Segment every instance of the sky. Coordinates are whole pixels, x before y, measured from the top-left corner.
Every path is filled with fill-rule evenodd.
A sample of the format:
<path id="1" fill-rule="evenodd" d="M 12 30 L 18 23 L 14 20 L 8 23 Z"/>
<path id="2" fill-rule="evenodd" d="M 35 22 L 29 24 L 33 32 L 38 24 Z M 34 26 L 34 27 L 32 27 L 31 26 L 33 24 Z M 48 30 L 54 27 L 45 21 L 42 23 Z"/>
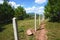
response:
<path id="1" fill-rule="evenodd" d="M 44 6 L 47 4 L 48 0 L 9 0 L 9 5 L 10 3 L 13 8 L 13 5 L 16 9 L 19 5 L 20 6 L 24 7 L 27 13 L 32 13 L 30 12 L 41 14 L 45 13 L 44 12 Z M 3 2 L 3 0 L 0 0 L 0 4 L 4 3 Z"/>

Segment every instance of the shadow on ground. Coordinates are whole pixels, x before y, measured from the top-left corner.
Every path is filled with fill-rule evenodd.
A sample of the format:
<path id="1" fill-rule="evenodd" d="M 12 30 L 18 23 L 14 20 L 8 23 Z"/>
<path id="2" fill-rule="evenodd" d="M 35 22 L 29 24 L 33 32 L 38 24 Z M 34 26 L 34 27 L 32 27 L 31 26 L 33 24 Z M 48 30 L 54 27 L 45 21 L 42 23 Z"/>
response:
<path id="1" fill-rule="evenodd" d="M 0 23 L 0 32 L 4 31 L 6 29 L 5 26 L 6 25 L 10 24 L 11 23 L 13 22 L 3 22 L 5 23 Z"/>
<path id="2" fill-rule="evenodd" d="M 7 24 L 0 24 L 0 32 L 1 32 L 6 29 L 6 28 L 3 26 Z"/>

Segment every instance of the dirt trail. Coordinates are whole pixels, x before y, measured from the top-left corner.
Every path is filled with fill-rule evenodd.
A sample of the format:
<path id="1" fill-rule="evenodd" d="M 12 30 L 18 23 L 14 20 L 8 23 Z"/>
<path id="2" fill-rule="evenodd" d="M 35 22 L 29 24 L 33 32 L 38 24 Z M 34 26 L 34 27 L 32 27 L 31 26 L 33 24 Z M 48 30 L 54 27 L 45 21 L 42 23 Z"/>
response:
<path id="1" fill-rule="evenodd" d="M 38 30 L 36 33 L 36 40 L 47 40 L 47 36 L 46 33 L 47 33 L 46 29 L 40 29 L 42 30 Z"/>
<path id="2" fill-rule="evenodd" d="M 36 40 L 47 40 L 48 39 L 47 34 L 47 30 L 45 28 L 45 24 L 44 23 L 40 25 L 40 27 L 41 25 L 40 30 L 37 30 L 35 36 L 36 36 Z"/>

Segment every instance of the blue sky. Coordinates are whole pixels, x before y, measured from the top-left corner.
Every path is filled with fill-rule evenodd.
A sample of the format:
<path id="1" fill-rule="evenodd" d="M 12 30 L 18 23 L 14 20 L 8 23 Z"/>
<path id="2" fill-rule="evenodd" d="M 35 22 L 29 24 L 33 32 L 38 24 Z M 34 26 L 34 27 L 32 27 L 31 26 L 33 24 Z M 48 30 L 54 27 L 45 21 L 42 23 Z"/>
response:
<path id="1" fill-rule="evenodd" d="M 27 13 L 33 12 L 36 13 L 42 14 L 44 11 L 44 6 L 47 4 L 48 0 L 10 0 L 9 3 L 10 4 L 16 8 L 19 6 L 20 6 L 24 7 Z M 0 4 L 3 3 L 3 2 L 4 1 L 0 0 Z"/>

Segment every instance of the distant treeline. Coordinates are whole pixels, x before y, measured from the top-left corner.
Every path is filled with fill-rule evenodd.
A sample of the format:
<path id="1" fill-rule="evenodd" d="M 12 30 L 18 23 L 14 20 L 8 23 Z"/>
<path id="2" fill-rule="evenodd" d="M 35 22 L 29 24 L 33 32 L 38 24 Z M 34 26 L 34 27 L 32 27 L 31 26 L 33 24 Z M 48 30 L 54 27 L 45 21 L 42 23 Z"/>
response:
<path id="1" fill-rule="evenodd" d="M 34 19 L 35 15 L 35 13 L 27 13 L 29 19 Z M 39 18 L 39 14 L 36 14 L 36 18 L 38 19 Z"/>

